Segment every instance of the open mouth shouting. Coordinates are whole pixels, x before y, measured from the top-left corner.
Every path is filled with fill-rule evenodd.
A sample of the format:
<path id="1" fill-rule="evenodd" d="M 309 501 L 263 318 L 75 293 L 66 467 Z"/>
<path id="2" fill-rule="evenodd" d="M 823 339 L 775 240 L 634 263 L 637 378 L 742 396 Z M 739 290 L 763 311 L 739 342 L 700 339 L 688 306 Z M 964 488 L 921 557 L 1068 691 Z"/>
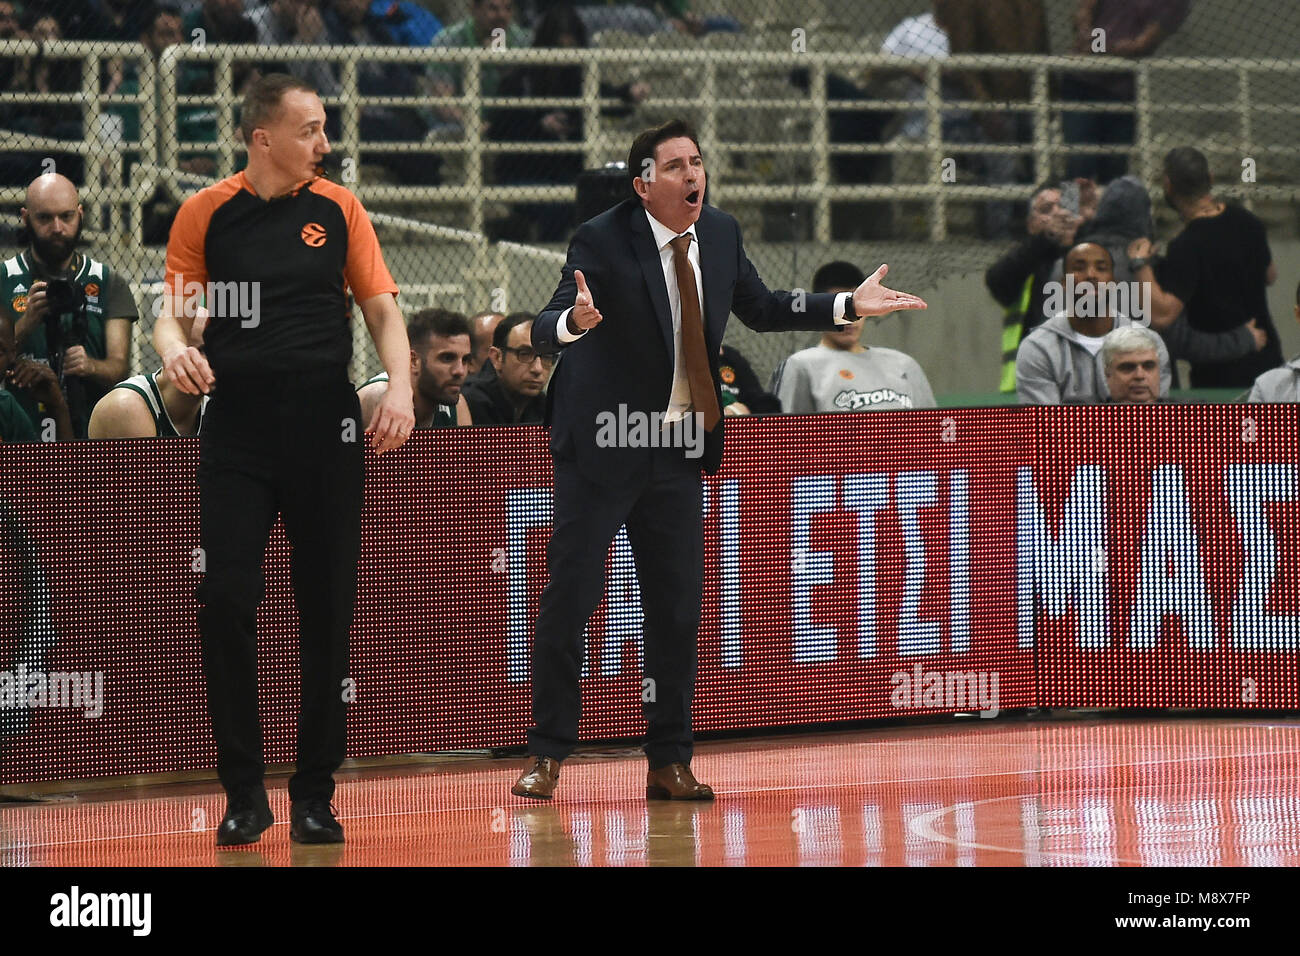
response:
<path id="1" fill-rule="evenodd" d="M 702 190 L 696 188 L 687 193 L 685 200 L 686 204 L 690 209 L 699 211 L 702 201 Z"/>

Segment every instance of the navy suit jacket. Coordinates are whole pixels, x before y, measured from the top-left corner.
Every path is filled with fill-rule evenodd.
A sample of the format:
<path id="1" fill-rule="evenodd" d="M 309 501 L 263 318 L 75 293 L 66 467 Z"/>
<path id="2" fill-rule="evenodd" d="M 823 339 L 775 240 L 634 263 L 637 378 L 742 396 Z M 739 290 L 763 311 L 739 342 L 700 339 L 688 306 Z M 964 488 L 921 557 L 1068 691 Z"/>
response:
<path id="1" fill-rule="evenodd" d="M 581 225 L 573 235 L 559 285 L 551 300 L 532 325 L 533 347 L 544 354 L 560 353 L 549 385 L 546 421 L 551 430 L 550 446 L 554 458 L 575 461 L 585 477 L 600 484 L 617 484 L 649 466 L 650 448 L 601 447 L 596 443 L 601 412 L 618 416 L 620 407 L 648 415 L 667 410 L 675 362 L 671 310 L 659 253 L 641 200 L 633 197 Z M 739 226 L 734 218 L 705 204 L 697 222 L 705 336 L 715 391 L 719 390 L 718 356 L 729 315 L 734 312 L 747 326 L 757 331 L 833 331 L 833 294 L 798 294 L 768 290 L 745 254 Z M 559 319 L 574 303 L 578 291 L 573 271 L 580 269 L 603 320 L 574 343 L 562 344 L 557 337 Z M 723 422 L 707 434 L 700 466 L 708 473 L 716 472 L 722 459 Z"/>

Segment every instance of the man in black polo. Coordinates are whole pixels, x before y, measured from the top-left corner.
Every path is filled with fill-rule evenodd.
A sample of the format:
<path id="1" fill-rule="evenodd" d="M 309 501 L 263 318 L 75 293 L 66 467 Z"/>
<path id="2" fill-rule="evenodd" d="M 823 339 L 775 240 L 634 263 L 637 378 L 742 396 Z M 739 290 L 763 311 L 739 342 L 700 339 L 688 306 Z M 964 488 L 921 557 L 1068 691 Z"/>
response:
<path id="1" fill-rule="evenodd" d="M 1212 193 L 1213 181 L 1206 156 L 1192 147 L 1176 147 L 1165 156 L 1163 183 L 1166 202 L 1177 211 L 1184 225 L 1182 231 L 1170 242 L 1164 260 L 1155 261 L 1151 242 L 1143 237 L 1133 241 L 1127 250 L 1133 275 L 1151 289 L 1151 325 L 1158 331 L 1168 330 L 1185 310 L 1186 321 L 1194 332 L 1226 333 L 1251 322 L 1267 336 L 1263 348 L 1230 361 L 1192 363 L 1191 384 L 1193 388 L 1250 388 L 1258 376 L 1283 364 L 1280 340 L 1269 313 L 1266 288 L 1277 280 L 1278 270 L 1271 254 L 1264 224 L 1252 213 L 1236 203 L 1218 200 Z"/>
<path id="2" fill-rule="evenodd" d="M 329 150 L 323 106 L 311 86 L 287 75 L 273 74 L 256 81 L 242 103 L 241 131 L 249 153 L 247 169 L 190 197 L 179 210 L 168 244 L 164 301 L 153 339 L 169 377 L 183 392 L 210 394 L 200 439 L 199 490 L 205 576 L 199 591 L 203 659 L 220 776 L 230 802 L 217 834 L 218 847 L 256 842 L 273 821 L 263 784 L 264 760 L 257 704 L 256 610 L 263 592 L 262 560 L 271 527 L 279 514 L 292 548 L 292 577 L 300 620 L 302 702 L 298 722 L 297 771 L 289 782 L 292 839 L 310 843 L 342 842 L 343 833 L 331 806 L 333 775 L 344 757 L 346 726 L 343 696 L 360 548 L 363 427 L 379 453 L 402 445 L 414 426 L 407 336 L 391 279 L 366 212 L 351 192 L 318 176 L 319 163 Z M 392 384 L 367 428 L 347 372 L 352 352 L 347 291 L 358 303 Z M 202 351 L 187 344 L 195 314 L 205 301 L 209 314 Z"/>

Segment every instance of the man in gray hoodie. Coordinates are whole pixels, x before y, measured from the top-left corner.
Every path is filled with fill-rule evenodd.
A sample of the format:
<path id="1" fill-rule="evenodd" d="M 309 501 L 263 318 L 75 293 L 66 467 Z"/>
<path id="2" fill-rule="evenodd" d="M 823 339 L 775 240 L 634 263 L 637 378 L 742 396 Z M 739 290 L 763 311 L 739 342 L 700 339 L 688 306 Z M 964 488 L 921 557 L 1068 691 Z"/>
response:
<path id="1" fill-rule="evenodd" d="M 1074 245 L 1066 254 L 1064 264 L 1067 279 L 1063 309 L 1029 334 L 1020 345 L 1016 361 L 1016 392 L 1020 404 L 1102 403 L 1109 398 L 1101 350 L 1104 338 L 1112 329 L 1130 324 L 1131 318 L 1113 308 L 1114 270 L 1111 254 L 1100 244 L 1085 242 Z M 1157 349 L 1160 366 L 1160 396 L 1167 395 L 1171 379 L 1171 364 L 1167 349 L 1161 340 Z"/>

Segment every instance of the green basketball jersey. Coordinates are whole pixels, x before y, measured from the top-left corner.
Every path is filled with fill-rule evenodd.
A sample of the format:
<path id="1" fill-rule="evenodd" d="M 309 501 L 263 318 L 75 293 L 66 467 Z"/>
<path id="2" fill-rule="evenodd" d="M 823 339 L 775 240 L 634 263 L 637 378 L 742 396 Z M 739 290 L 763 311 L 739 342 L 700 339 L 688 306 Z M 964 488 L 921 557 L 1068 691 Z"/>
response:
<path id="1" fill-rule="evenodd" d="M 89 357 L 100 360 L 106 359 L 105 319 L 122 317 L 134 323 L 138 317 L 135 300 L 127 283 L 105 264 L 77 253 L 73 279 L 82 289 L 86 302 L 85 314 L 86 322 L 84 346 Z M 33 282 L 43 279 L 43 271 L 34 276 L 28 250 L 4 261 L 0 274 L 0 306 L 16 325 L 27 310 L 27 298 Z M 50 364 L 44 322 L 35 327 L 18 346 L 18 358 L 30 358 Z M 74 431 L 84 436 L 90 411 L 110 388 L 87 379 L 83 379 L 86 399 L 85 421 L 73 423 Z M 33 422 L 46 417 L 47 409 L 26 395 L 16 397 Z M 76 316 L 71 312 L 60 316 L 66 348 L 72 346 L 70 340 L 74 333 Z"/>
<path id="2" fill-rule="evenodd" d="M 157 383 L 157 375 L 163 370 L 159 370 L 153 373 L 136 375 L 114 386 L 114 389 L 123 389 L 135 392 L 143 398 L 154 420 L 157 437 L 180 437 L 163 401 L 161 391 Z M 201 432 L 203 414 L 209 397 L 205 395 L 201 401 L 195 424 L 195 435 Z"/>
<path id="3" fill-rule="evenodd" d="M 455 427 L 457 423 L 456 407 L 454 405 L 438 404 L 435 409 L 431 425 L 423 427 L 438 428 Z M 387 372 L 382 372 L 365 381 L 361 387 L 380 382 L 387 383 L 389 379 Z"/>
<path id="4" fill-rule="evenodd" d="M 0 443 L 34 442 L 38 440 L 36 432 L 28 415 L 22 408 L 15 396 L 6 390 L 0 389 Z"/>

